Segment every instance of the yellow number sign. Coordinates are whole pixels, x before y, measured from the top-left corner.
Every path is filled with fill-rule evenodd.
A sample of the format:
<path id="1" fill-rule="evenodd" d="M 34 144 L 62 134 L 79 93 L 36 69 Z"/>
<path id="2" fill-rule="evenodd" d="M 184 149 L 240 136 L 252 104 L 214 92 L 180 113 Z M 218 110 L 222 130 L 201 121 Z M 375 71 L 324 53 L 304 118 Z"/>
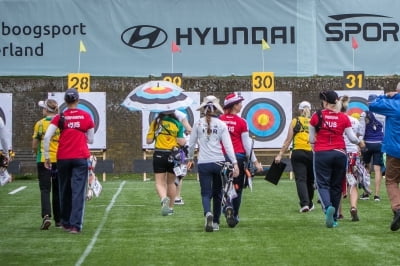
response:
<path id="1" fill-rule="evenodd" d="M 68 76 L 68 88 L 75 88 L 80 92 L 90 92 L 90 74 L 88 73 L 69 73 Z"/>
<path id="2" fill-rule="evenodd" d="M 252 81 L 253 91 L 256 92 L 270 92 L 274 91 L 274 72 L 253 72 L 252 75 Z"/>
<path id="3" fill-rule="evenodd" d="M 344 88 L 347 89 L 364 89 L 365 80 L 364 71 L 344 71 L 343 74 L 343 78 Z"/>
<path id="4" fill-rule="evenodd" d="M 173 83 L 179 87 L 182 87 L 182 73 L 162 73 L 162 76 L 163 80 Z"/>

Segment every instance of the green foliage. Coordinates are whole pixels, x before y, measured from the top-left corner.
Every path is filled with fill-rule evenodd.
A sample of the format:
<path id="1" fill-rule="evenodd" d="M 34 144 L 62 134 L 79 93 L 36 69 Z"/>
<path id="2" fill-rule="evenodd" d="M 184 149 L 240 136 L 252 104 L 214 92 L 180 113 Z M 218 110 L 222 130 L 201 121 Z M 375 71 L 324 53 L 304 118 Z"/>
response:
<path id="1" fill-rule="evenodd" d="M 160 201 L 155 191 L 154 181 L 141 182 L 141 177 L 113 176 L 103 183 L 102 195 L 87 202 L 83 232 L 78 235 L 72 235 L 52 226 L 47 232 L 39 230 L 41 222 L 39 189 L 36 180 L 18 180 L 0 188 L 0 213 L 1 217 L 0 238 L 0 265 L 205 265 L 398 265 L 399 261 L 398 248 L 399 232 L 391 232 L 389 226 L 392 219 L 392 212 L 383 186 L 380 202 L 368 201 L 359 201 L 360 222 L 351 222 L 348 199 L 343 200 L 343 212 L 345 219 L 339 221 L 339 228 L 325 228 L 324 216 L 318 203 L 314 212 L 299 213 L 299 209 L 295 183 L 285 178 L 276 187 L 257 176 L 252 193 L 247 188 L 244 192 L 240 216 L 240 222 L 236 228 L 230 228 L 226 225 L 225 218 L 221 217 L 220 231 L 209 233 L 204 232 L 203 211 L 201 205 L 199 184 L 194 177 L 184 181 L 182 193 L 185 202 L 184 206 L 175 206 L 175 215 L 163 217 L 160 213 Z M 15 194 L 7 194 L 23 185 L 25 189 Z"/>

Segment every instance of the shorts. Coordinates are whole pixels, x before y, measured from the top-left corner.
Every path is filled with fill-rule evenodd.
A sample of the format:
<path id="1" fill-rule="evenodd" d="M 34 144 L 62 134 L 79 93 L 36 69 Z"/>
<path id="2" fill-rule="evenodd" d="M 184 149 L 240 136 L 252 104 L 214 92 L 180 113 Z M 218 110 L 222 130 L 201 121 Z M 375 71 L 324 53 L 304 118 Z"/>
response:
<path id="1" fill-rule="evenodd" d="M 374 165 L 378 165 L 383 166 L 383 153 L 381 150 L 382 143 L 367 143 L 369 142 L 365 143 L 366 147 L 365 148 L 362 152 L 363 163 L 367 164 L 371 163 L 371 158 L 372 160 L 372 164 Z"/>
<path id="2" fill-rule="evenodd" d="M 171 155 L 171 151 L 154 151 L 153 158 L 153 169 L 154 173 L 166 173 L 166 172 L 170 173 L 174 173 L 173 169 L 174 165 L 172 161 L 171 163 L 169 160 L 169 156 Z"/>

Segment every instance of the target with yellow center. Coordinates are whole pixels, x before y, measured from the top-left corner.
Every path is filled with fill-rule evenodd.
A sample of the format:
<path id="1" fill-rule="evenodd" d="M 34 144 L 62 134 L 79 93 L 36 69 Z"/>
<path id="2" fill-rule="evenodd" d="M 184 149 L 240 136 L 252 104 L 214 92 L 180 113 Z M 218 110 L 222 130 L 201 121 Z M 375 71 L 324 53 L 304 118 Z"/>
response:
<path id="1" fill-rule="evenodd" d="M 248 124 L 250 135 L 255 137 L 256 140 L 261 141 L 268 141 L 274 139 L 281 134 L 285 127 L 286 118 L 285 113 L 281 106 L 275 101 L 270 99 L 264 98 L 260 98 L 251 101 L 246 105 L 241 114 L 242 118 L 246 120 Z"/>

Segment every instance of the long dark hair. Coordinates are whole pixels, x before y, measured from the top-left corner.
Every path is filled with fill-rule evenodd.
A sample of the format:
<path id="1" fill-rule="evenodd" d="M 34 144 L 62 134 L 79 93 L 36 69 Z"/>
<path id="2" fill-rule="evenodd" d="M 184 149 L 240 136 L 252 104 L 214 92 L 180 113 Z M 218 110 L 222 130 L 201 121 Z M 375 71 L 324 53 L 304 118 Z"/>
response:
<path id="1" fill-rule="evenodd" d="M 170 113 L 160 112 L 155 119 L 154 128 L 153 127 L 154 131 L 155 131 L 161 126 L 162 122 L 166 117 L 170 117 L 178 121 L 178 119 L 175 114 L 176 113 Z"/>

